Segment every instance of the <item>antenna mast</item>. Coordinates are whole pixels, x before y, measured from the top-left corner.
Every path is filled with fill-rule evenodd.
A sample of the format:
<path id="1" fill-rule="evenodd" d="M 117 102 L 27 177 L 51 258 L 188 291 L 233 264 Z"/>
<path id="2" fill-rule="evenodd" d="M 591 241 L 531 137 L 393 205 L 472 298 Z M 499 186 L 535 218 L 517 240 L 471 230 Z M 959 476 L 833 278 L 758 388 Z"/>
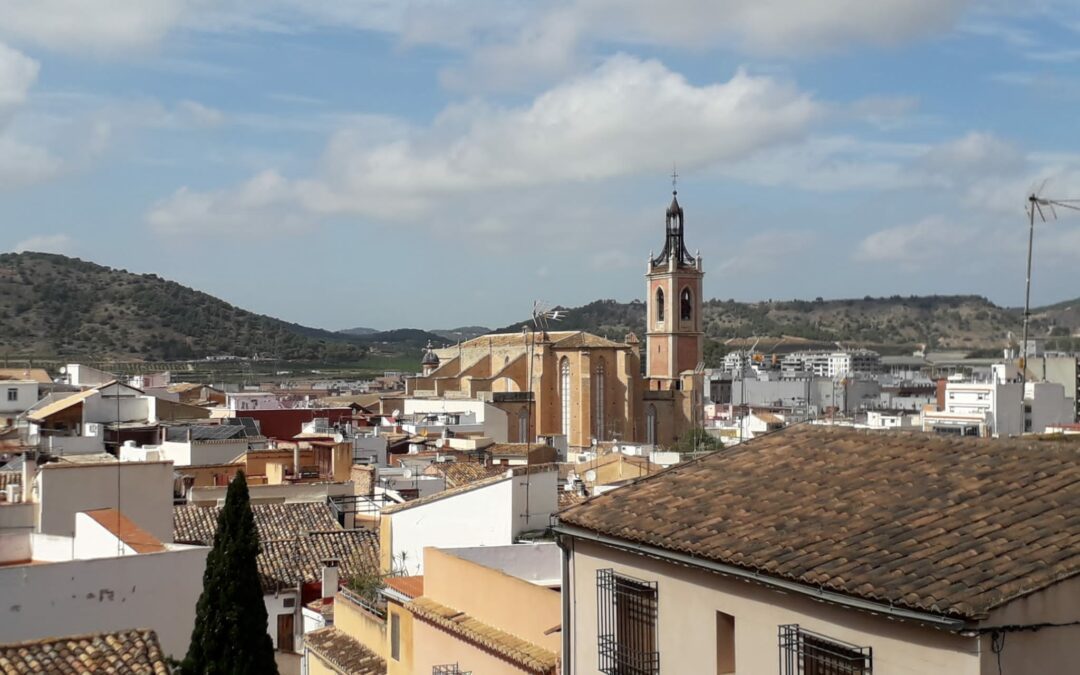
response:
<path id="1" fill-rule="evenodd" d="M 1075 199 L 1059 200 L 1048 199 L 1040 196 L 1041 186 L 1040 190 L 1029 195 L 1027 209 L 1029 217 L 1029 238 L 1027 256 L 1025 299 L 1020 363 L 1021 379 L 1022 384 L 1026 383 L 1028 359 L 1028 348 L 1030 313 L 1030 300 L 1033 242 L 1035 219 L 1036 211 L 1043 223 L 1047 220 L 1042 208 L 1044 205 L 1048 208 L 1053 218 L 1058 218 L 1054 206 L 1080 211 L 1080 200 Z"/>

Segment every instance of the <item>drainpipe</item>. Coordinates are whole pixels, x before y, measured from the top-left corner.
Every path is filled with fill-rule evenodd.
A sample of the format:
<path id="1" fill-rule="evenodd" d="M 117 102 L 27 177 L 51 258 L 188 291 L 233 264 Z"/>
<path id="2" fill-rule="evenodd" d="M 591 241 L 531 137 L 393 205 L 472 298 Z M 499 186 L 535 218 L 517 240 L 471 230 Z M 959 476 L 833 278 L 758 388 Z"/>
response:
<path id="1" fill-rule="evenodd" d="M 562 536 L 557 536 L 556 541 L 562 552 L 561 589 L 561 608 L 562 612 L 561 625 L 562 653 L 562 662 L 561 675 L 571 675 L 571 630 L 570 626 L 571 620 L 571 611 L 570 600 L 571 590 L 569 570 L 572 558 L 569 545 L 573 538 Z"/>

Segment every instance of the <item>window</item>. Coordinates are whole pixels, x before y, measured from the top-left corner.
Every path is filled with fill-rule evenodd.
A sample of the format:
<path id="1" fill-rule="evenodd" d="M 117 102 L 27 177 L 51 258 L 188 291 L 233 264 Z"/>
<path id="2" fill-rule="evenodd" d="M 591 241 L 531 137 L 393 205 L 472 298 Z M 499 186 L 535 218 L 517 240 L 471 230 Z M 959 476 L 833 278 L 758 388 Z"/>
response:
<path id="1" fill-rule="evenodd" d="M 735 647 L 735 620 L 733 616 L 717 611 L 716 615 L 717 649 L 717 667 L 716 672 L 720 675 L 732 674 L 736 672 Z"/>
<path id="2" fill-rule="evenodd" d="M 400 659 L 400 614 L 392 611 L 390 615 L 391 621 L 391 657 L 398 662 Z"/>
<path id="3" fill-rule="evenodd" d="M 797 624 L 779 626 L 780 675 L 872 675 L 872 651 L 870 647 L 859 647 L 832 639 L 803 629 Z"/>
<path id="4" fill-rule="evenodd" d="M 680 320 L 687 321 L 692 318 L 692 295 L 688 287 L 682 290 L 680 301 Z"/>
<path id="5" fill-rule="evenodd" d="M 651 404 L 650 405 L 646 413 L 646 443 L 652 445 L 656 444 L 657 434 L 657 412 L 655 406 Z"/>
<path id="6" fill-rule="evenodd" d="M 13 402 L 18 400 L 18 388 L 7 388 L 7 402 Z"/>
<path id="7" fill-rule="evenodd" d="M 528 413 L 526 409 L 524 409 L 519 412 L 518 419 L 518 438 L 519 442 L 527 442 L 529 439 L 529 424 Z"/>
<path id="8" fill-rule="evenodd" d="M 664 294 L 662 288 L 657 288 L 656 294 L 657 322 L 663 323 L 665 317 L 665 309 Z"/>
<path id="9" fill-rule="evenodd" d="M 570 433 L 570 367 L 568 357 L 563 357 L 561 361 L 560 370 L 561 403 L 562 407 L 561 413 L 562 419 L 562 433 L 568 437 Z"/>
<path id="10" fill-rule="evenodd" d="M 605 379 L 605 363 L 603 358 L 600 358 L 596 367 L 595 376 L 593 381 L 594 399 L 595 408 L 594 417 L 594 436 L 599 441 L 605 440 L 604 429 L 605 424 L 604 415 L 604 409 L 605 401 L 604 397 Z"/>
<path id="11" fill-rule="evenodd" d="M 598 636 L 599 670 L 607 675 L 655 675 L 660 672 L 657 645 L 657 586 L 655 582 L 646 582 L 617 574 L 611 569 L 597 570 L 598 608 Z"/>

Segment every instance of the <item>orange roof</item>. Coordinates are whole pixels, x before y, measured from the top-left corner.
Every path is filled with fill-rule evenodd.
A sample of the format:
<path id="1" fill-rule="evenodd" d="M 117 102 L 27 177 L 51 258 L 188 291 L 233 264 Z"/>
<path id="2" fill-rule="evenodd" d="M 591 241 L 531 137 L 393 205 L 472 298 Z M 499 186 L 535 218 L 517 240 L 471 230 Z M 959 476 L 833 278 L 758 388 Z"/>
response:
<path id="1" fill-rule="evenodd" d="M 400 577 L 389 577 L 384 580 L 385 585 L 402 594 L 410 598 L 416 598 L 423 595 L 423 576 L 402 576 Z"/>
<path id="2" fill-rule="evenodd" d="M 166 551 L 166 547 L 155 537 L 141 528 L 113 507 L 95 510 L 85 511 L 87 515 L 127 545 L 138 553 L 149 553 Z"/>
<path id="3" fill-rule="evenodd" d="M 0 370 L 0 380 L 30 380 L 35 381 L 41 384 L 51 384 L 52 380 L 49 376 L 46 370 L 39 368 L 4 368 Z"/>

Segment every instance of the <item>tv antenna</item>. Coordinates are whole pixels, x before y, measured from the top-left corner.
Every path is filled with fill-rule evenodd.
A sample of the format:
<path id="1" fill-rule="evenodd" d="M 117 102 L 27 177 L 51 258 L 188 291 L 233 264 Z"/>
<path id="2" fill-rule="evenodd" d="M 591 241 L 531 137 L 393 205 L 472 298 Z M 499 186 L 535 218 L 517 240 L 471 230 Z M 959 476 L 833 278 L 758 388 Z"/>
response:
<path id="1" fill-rule="evenodd" d="M 551 308 L 543 300 L 535 300 L 533 304 L 532 319 L 535 330 L 539 331 L 543 334 L 547 333 L 549 325 L 549 321 L 560 321 L 566 314 L 565 310 Z"/>
<path id="2" fill-rule="evenodd" d="M 1047 182 L 1045 179 L 1038 189 L 1029 195 L 1026 210 L 1029 217 L 1029 238 L 1027 254 L 1027 265 L 1024 314 L 1023 319 L 1023 331 L 1020 362 L 1021 382 L 1026 383 L 1030 311 L 1030 299 L 1033 241 L 1035 221 L 1035 215 L 1038 214 L 1042 222 L 1048 222 L 1043 207 L 1049 211 L 1053 219 L 1057 219 L 1056 207 L 1080 211 L 1080 199 L 1050 199 L 1040 195 Z"/>

